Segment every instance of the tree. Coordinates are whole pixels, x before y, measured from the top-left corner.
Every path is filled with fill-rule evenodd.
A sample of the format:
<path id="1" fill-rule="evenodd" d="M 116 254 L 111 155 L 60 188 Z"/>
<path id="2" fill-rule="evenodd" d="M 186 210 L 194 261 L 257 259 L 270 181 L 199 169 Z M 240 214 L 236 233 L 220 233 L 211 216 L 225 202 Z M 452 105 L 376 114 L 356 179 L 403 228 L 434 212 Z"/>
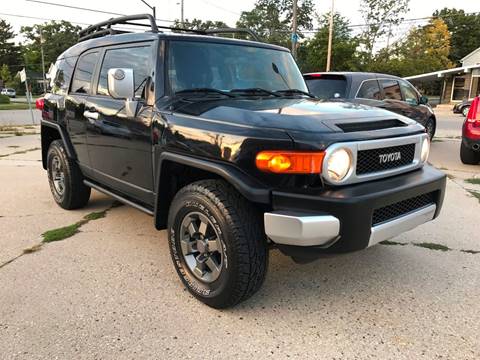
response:
<path id="1" fill-rule="evenodd" d="M 446 24 L 451 35 L 451 49 L 449 57 L 452 62 L 459 63 L 460 60 L 471 52 L 479 47 L 480 31 L 480 16 L 476 14 L 467 14 L 462 10 L 444 8 L 443 10 L 433 12 L 433 16 L 441 18 Z"/>
<path id="2" fill-rule="evenodd" d="M 222 28 L 228 28 L 228 26 L 225 22 L 221 21 L 212 21 L 210 20 L 204 21 L 195 18 L 190 21 L 186 18 L 185 21 L 182 26 L 181 20 L 177 19 L 174 22 L 173 28 L 174 27 L 197 30 L 205 30 L 215 28 L 213 29 Z"/>
<path id="3" fill-rule="evenodd" d="M 408 8 L 409 0 L 362 0 L 360 4 L 360 11 L 366 26 L 361 36 L 361 42 L 364 47 L 365 52 L 364 53 L 367 62 L 371 60 L 373 56 L 375 43 L 380 38 L 384 36 L 392 36 L 392 28 L 400 23 L 403 19 L 402 15 L 408 12 Z"/>
<path id="4" fill-rule="evenodd" d="M 404 40 L 393 45 L 393 49 L 387 53 L 387 49 L 381 50 L 376 56 L 369 69 L 371 71 L 391 73 L 400 76 L 405 76 L 431 72 L 455 66 L 449 59 L 450 51 L 450 34 L 447 26 L 443 19 L 432 19 L 427 25 L 412 29 Z"/>
<path id="5" fill-rule="evenodd" d="M 12 29 L 11 25 L 4 20 L 0 19 L 0 66 L 5 64 L 9 66 L 10 70 L 17 71 L 21 69 L 21 63 L 22 63 L 18 46 L 14 45 L 14 37 L 15 35 Z"/>
<path id="6" fill-rule="evenodd" d="M 0 78 L 4 83 L 4 84 L 10 81 L 11 81 L 12 77 L 8 66 L 7 64 L 3 64 L 0 69 Z"/>
<path id="7" fill-rule="evenodd" d="M 332 58 L 332 69 L 339 71 L 356 70 L 356 51 L 358 44 L 358 39 L 353 37 L 351 28 L 349 26 L 349 21 L 338 13 L 334 13 L 334 20 Z M 319 25 L 318 31 L 312 39 L 306 41 L 299 50 L 298 57 L 298 61 L 303 72 L 325 71 L 326 63 L 329 32 L 329 22 L 330 14 L 326 13 L 318 19 Z"/>
<path id="8" fill-rule="evenodd" d="M 286 46 L 290 45 L 290 35 L 292 31 L 292 23 L 293 13 L 292 15 L 293 0 L 257 0 L 254 7 L 251 11 L 243 11 L 236 25 L 238 28 L 248 28 L 256 32 L 259 37 L 266 42 Z M 298 35 L 303 38 L 302 30 L 311 30 L 313 27 L 312 18 L 314 14 L 314 6 L 312 0 L 299 0 L 297 8 L 297 13 Z"/>
<path id="9" fill-rule="evenodd" d="M 74 26 L 69 21 L 61 21 L 52 21 L 48 23 L 41 24 L 37 24 L 33 26 L 26 26 L 21 28 L 22 35 L 27 39 L 27 43 L 24 47 L 24 56 L 26 60 L 28 68 L 35 71 L 41 71 L 41 57 L 40 46 L 43 38 L 43 45 L 46 70 L 50 63 L 54 63 L 59 55 L 64 51 L 78 42 L 78 34 L 81 29 L 79 26 Z M 43 36 L 41 40 L 41 33 Z"/>

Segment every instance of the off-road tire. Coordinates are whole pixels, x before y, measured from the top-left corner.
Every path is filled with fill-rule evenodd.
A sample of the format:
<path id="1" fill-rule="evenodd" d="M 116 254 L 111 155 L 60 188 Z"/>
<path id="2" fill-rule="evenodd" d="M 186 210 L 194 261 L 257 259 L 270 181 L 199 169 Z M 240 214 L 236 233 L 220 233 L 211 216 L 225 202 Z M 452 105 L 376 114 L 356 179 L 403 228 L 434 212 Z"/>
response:
<path id="1" fill-rule="evenodd" d="M 480 161 L 480 152 L 477 151 L 477 152 L 467 147 L 462 141 L 460 149 L 460 157 L 463 164 L 471 165 L 475 165 L 479 163 Z"/>
<path id="2" fill-rule="evenodd" d="M 62 140 L 54 140 L 49 147 L 47 155 L 47 171 L 50 188 L 55 202 L 61 207 L 68 210 L 76 209 L 84 207 L 88 202 L 90 197 L 91 189 L 83 184 L 83 176 L 78 166 L 73 160 L 68 158 Z M 56 187 L 52 176 L 54 163 L 59 161 L 64 175 L 64 188 L 62 193 L 59 192 Z"/>
<path id="3" fill-rule="evenodd" d="M 429 137 L 430 141 L 433 140 L 436 130 L 436 120 L 432 117 L 433 118 L 429 118 L 425 124 L 425 128 Z"/>
<path id="4" fill-rule="evenodd" d="M 225 308 L 230 307 L 249 298 L 260 288 L 265 278 L 268 265 L 268 251 L 263 226 L 262 214 L 249 202 L 244 198 L 231 186 L 223 180 L 203 180 L 188 185 L 178 191 L 171 204 L 168 219 L 168 234 L 170 251 L 175 268 L 183 283 L 192 295 L 206 304 L 214 308 Z M 187 264 L 180 245 L 181 225 L 186 217 L 193 213 L 200 213 L 206 216 L 218 234 L 226 257 L 223 262 L 219 276 L 215 281 L 208 283 L 201 281 L 191 270 Z"/>

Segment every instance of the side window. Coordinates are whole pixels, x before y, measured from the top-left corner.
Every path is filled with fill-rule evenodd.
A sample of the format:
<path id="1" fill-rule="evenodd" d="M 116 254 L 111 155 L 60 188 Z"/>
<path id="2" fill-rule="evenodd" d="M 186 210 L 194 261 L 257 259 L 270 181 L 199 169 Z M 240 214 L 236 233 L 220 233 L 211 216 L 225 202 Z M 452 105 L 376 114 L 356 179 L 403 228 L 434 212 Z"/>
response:
<path id="1" fill-rule="evenodd" d="M 57 60 L 52 71 L 50 75 L 51 82 L 50 83 L 52 93 L 62 95 L 66 93 L 70 84 L 71 79 L 74 66 L 77 58 L 75 57 L 70 57 Z"/>
<path id="2" fill-rule="evenodd" d="M 71 89 L 71 91 L 75 93 L 88 94 L 90 90 L 91 86 L 94 69 L 99 56 L 99 52 L 93 52 L 86 54 L 82 55 L 78 61 L 74 74 Z"/>
<path id="3" fill-rule="evenodd" d="M 143 92 L 148 78 L 151 74 L 152 67 L 151 62 L 151 46 L 142 46 L 140 47 L 124 48 L 107 50 L 104 58 L 100 72 L 100 76 L 96 93 L 100 95 L 109 95 L 108 90 L 108 70 L 112 68 L 133 68 L 135 85 L 135 97 L 140 98 L 144 97 Z"/>
<path id="4" fill-rule="evenodd" d="M 411 104 L 412 105 L 418 105 L 419 102 L 418 95 L 414 88 L 408 83 L 403 81 L 400 81 L 400 86 L 402 91 L 403 97 L 407 103 Z"/>
<path id="5" fill-rule="evenodd" d="M 358 92 L 356 97 L 359 98 L 377 100 L 382 100 L 382 96 L 380 88 L 377 80 L 368 80 L 363 82 Z"/>
<path id="6" fill-rule="evenodd" d="M 385 99 L 396 100 L 402 100 L 402 95 L 399 84 L 397 80 L 383 79 L 379 80 L 382 88 L 383 88 Z"/>

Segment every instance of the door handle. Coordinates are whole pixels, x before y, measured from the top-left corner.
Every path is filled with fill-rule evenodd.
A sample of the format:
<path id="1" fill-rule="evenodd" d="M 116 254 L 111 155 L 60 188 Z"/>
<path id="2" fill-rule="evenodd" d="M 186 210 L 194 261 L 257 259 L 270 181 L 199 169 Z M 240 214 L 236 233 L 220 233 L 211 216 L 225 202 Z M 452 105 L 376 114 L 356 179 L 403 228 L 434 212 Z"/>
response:
<path id="1" fill-rule="evenodd" d="M 93 112 L 86 110 L 85 112 L 84 110 L 83 116 L 90 120 L 98 120 L 99 116 L 98 112 Z"/>

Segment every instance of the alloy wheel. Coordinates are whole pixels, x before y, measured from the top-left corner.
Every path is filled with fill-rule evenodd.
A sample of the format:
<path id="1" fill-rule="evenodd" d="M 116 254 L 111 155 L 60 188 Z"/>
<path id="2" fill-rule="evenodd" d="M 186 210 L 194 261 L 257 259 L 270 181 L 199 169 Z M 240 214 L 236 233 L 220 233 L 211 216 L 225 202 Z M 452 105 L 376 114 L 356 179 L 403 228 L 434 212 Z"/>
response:
<path id="1" fill-rule="evenodd" d="M 58 155 L 56 155 L 52 158 L 51 169 L 51 176 L 56 193 L 61 196 L 64 194 L 65 190 L 65 175 L 62 163 Z"/>
<path id="2" fill-rule="evenodd" d="M 224 252 L 222 244 L 217 231 L 210 220 L 203 214 L 199 212 L 190 212 L 183 218 L 180 228 L 180 242 L 182 254 L 187 265 L 192 274 L 198 279 L 206 283 L 210 283 L 218 279 L 222 270 L 224 259 Z"/>

